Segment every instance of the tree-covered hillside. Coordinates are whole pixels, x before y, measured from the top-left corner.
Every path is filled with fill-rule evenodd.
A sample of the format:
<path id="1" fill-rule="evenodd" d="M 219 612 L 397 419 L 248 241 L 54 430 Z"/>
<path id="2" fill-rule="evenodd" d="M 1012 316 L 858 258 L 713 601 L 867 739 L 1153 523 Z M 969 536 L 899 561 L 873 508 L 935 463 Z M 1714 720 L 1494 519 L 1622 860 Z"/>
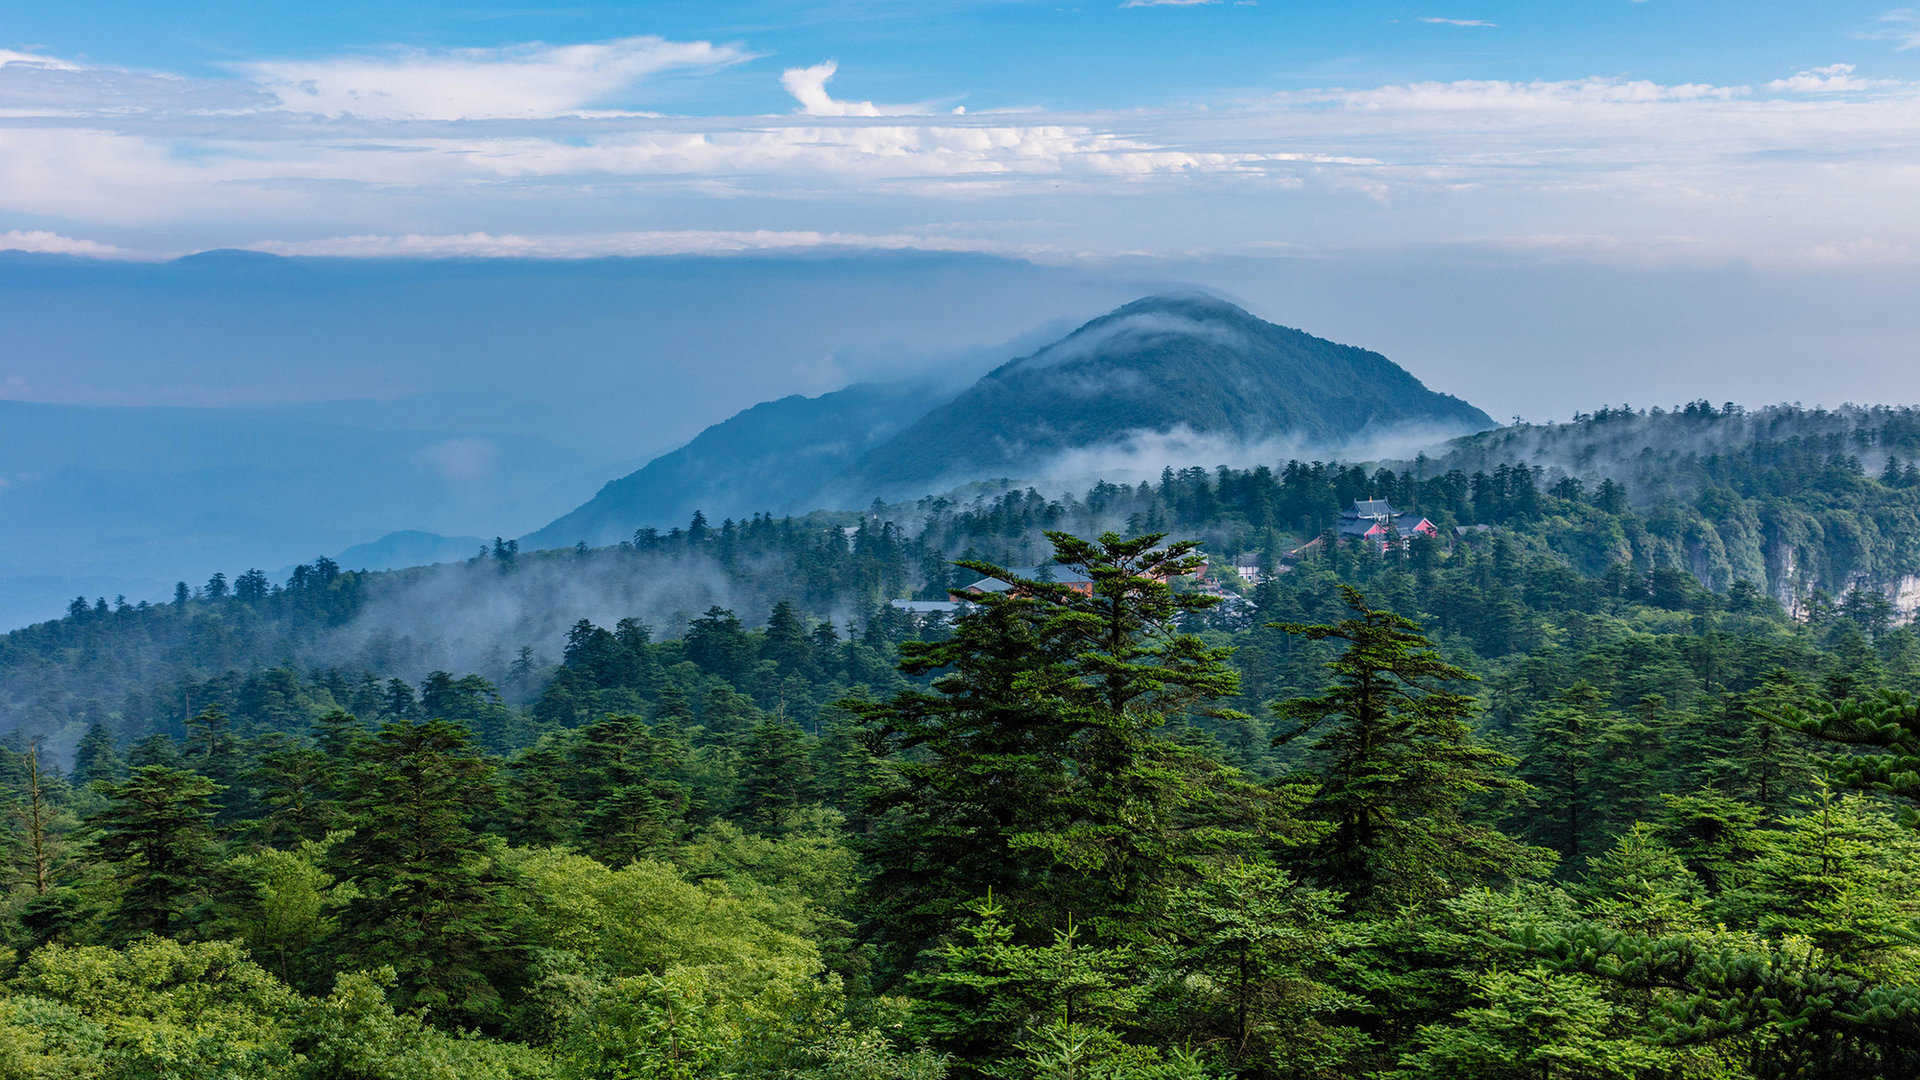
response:
<path id="1" fill-rule="evenodd" d="M 506 541 L 459 565 L 371 575 L 316 561 L 278 584 L 255 572 L 215 577 L 162 606 L 77 602 L 69 617 L 0 638 L 8 734 L 0 749 L 1 850 L 0 1063 L 17 1076 L 944 1078 L 1632 1077 L 1908 1077 L 1920 1069 L 1920 834 L 1914 833 L 1920 637 L 1880 591 L 1798 592 L 1791 612 L 1758 576 L 1700 574 L 1699 538 L 1792 513 L 1821 524 L 1804 557 L 1830 560 L 1839 522 L 1913 510 L 1920 483 L 1887 453 L 1906 414 L 1884 413 L 1881 425 L 1764 438 L 1660 465 L 1672 482 L 1655 493 L 1464 453 L 1396 469 L 1295 462 L 1274 469 L 1188 469 L 1056 500 L 1028 492 L 641 532 L 614 548 L 524 552 Z M 1371 496 L 1440 527 L 1402 546 L 1333 541 L 1340 509 Z M 1555 437 L 1730 421 L 1698 411 L 1585 419 Z M 954 618 L 918 615 L 888 600 L 938 597 L 984 576 L 1008 582 Z"/>
<path id="2" fill-rule="evenodd" d="M 1913 412 L 1706 414 L 1694 407 L 1655 414 L 1604 411 L 1569 426 L 1498 431 L 1451 444 L 1446 455 L 1384 469 L 1298 461 L 1274 468 L 1169 471 L 1155 484 L 1098 484 L 1074 498 L 1047 498 L 1031 490 L 876 506 L 863 513 L 695 522 L 675 530 L 642 530 L 611 548 L 524 552 L 508 541 L 465 563 L 387 573 L 343 572 L 323 558 L 277 583 L 242 567 L 178 589 L 175 602 L 159 605 L 77 601 L 69 617 L 0 637 L 0 725 L 45 735 L 64 753 L 96 719 L 130 740 L 179 722 L 188 684 L 276 669 L 382 683 L 397 676 L 415 685 L 435 670 L 482 675 L 514 702 L 529 698 L 560 658 L 570 629 L 582 618 L 607 626 L 632 617 L 664 639 L 679 638 L 699 614 L 718 606 L 757 626 L 782 599 L 845 636 L 898 617 L 886 602 L 897 597 L 938 598 L 969 579 L 950 560 L 979 556 L 1026 567 L 1046 557 L 1042 529 L 1168 531 L 1198 538 L 1221 566 L 1242 552 L 1268 567 L 1329 529 L 1352 499 L 1378 496 L 1431 518 L 1449 536 L 1456 526 L 1489 525 L 1498 541 L 1539 560 L 1542 596 L 1553 577 L 1602 583 L 1622 595 L 1630 582 L 1658 582 L 1663 595 L 1700 586 L 1725 597 L 1749 585 L 1804 619 L 1845 607 L 1891 624 L 1911 615 L 1911 579 L 1920 569 L 1920 444 Z M 1710 453 L 1586 454 L 1596 441 L 1677 446 L 1679 433 L 1739 423 L 1753 433 Z M 1444 594 L 1422 593 L 1421 611 L 1450 613 Z M 1491 450 L 1524 437 L 1515 466 Z M 1607 459 L 1642 460 L 1637 471 L 1602 472 Z M 1504 642 L 1474 648 L 1492 656 L 1529 646 Z"/>
<path id="3" fill-rule="evenodd" d="M 1920 610 L 1920 470 L 1920 409 L 1882 406 L 1808 410 L 1784 405 L 1757 410 L 1700 401 L 1673 409 L 1602 408 L 1563 424 L 1512 426 L 1456 440 L 1430 458 L 1409 464 L 1418 475 L 1457 470 L 1472 472 L 1524 462 L 1542 470 L 1542 483 L 1550 488 L 1570 479 L 1578 490 L 1600 494 L 1599 486 L 1611 480 L 1616 486 L 1600 501 L 1609 506 L 1628 498 L 1648 524 L 1684 551 L 1686 567 L 1711 587 L 1722 591 L 1741 579 L 1769 585 L 1776 598 L 1796 612 L 1859 587 L 1894 600 L 1903 619 Z"/>
<path id="4" fill-rule="evenodd" d="M 11 805 L 0 1050 L 12 1075 L 56 1077 L 1113 1077 L 1901 1077 L 1920 1067 L 1920 950 L 1913 941 L 1920 844 L 1873 785 L 1920 729 L 1912 699 L 1920 641 L 1861 607 L 1795 622 L 1753 588 L 1718 597 L 1677 571 L 1586 576 L 1512 525 L 1451 543 L 1323 548 L 1260 584 L 1237 613 L 1191 583 L 1200 555 L 1156 535 L 1044 541 L 1093 594 L 975 562 L 955 571 L 1012 580 L 951 626 L 875 618 L 855 641 L 782 603 L 758 630 L 713 610 L 667 641 L 637 623 L 575 625 L 560 663 L 519 706 L 476 675 L 379 684 L 275 669 L 196 686 L 176 728 L 142 736 L 91 726 L 70 769 L 20 739 L 0 754 L 0 782 Z"/>
<path id="5" fill-rule="evenodd" d="M 1198 294 L 1148 297 L 1119 308 L 973 382 L 966 360 L 956 357 L 943 374 L 901 383 L 864 383 L 812 398 L 792 396 L 753 407 L 709 428 L 685 445 L 604 486 L 592 499 L 521 540 L 529 548 L 612 543 L 640 527 L 665 527 L 701 509 L 711 517 L 861 506 L 876 495 L 909 498 L 995 477 L 1057 485 L 1094 479 L 1142 440 L 1173 443 L 1182 452 L 1253 459 L 1282 446 L 1352 451 L 1363 445 L 1416 446 L 1492 425 L 1484 413 L 1462 401 L 1430 390 L 1381 355 L 1264 322 L 1228 302 Z"/>

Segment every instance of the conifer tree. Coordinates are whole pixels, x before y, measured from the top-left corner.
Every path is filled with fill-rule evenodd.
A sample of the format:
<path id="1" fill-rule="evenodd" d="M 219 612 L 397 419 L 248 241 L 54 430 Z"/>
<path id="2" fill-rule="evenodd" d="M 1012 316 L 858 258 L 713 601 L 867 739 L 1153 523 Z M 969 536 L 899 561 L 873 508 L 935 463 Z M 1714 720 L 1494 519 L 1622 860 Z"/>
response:
<path id="1" fill-rule="evenodd" d="M 580 824 L 579 804 L 566 794 L 567 779 L 573 770 L 569 759 L 550 736 L 513 758 L 504 769 L 502 796 L 497 828 L 512 843 L 533 846 L 553 846 L 572 842 L 579 832 Z"/>
<path id="2" fill-rule="evenodd" d="M 1508 774 L 1515 760 L 1476 742 L 1467 724 L 1474 700 L 1454 688 L 1475 676 L 1441 658 L 1414 622 L 1390 612 L 1372 609 L 1352 586 L 1341 585 L 1340 592 L 1351 614 L 1336 624 L 1285 624 L 1282 629 L 1311 641 L 1332 640 L 1347 644 L 1342 654 L 1328 663 L 1333 684 L 1321 694 L 1279 702 L 1275 711 L 1295 726 L 1275 739 L 1280 745 L 1310 735 L 1310 774 L 1319 787 L 1306 812 L 1327 827 L 1310 854 L 1311 871 L 1328 887 L 1345 893 L 1352 908 L 1381 908 L 1445 895 L 1466 885 L 1532 869 L 1538 865 L 1519 844 L 1468 817 L 1471 801 L 1518 784 Z"/>
<path id="3" fill-rule="evenodd" d="M 882 704 L 851 700 L 844 706 L 879 727 L 899 754 L 892 785 L 878 793 L 873 813 L 884 821 L 867 845 L 874 864 L 875 917 L 895 941 L 936 939 L 964 907 L 991 889 L 1018 926 L 1057 926 L 1076 916 L 1100 939 L 1144 933 L 1163 917 L 1168 892 L 1179 885 L 1190 847 L 1232 843 L 1232 835 L 1209 827 L 1239 811 L 1238 799 L 1216 766 L 1159 732 L 1169 721 L 1208 710 L 1239 687 L 1225 650 L 1210 647 L 1177 627 L 1180 616 L 1213 605 L 1215 598 L 1173 591 L 1169 582 L 1196 571 L 1202 560 L 1192 542 L 1165 543 L 1159 533 L 1128 539 L 1109 532 L 1093 542 L 1050 531 L 1055 563 L 1077 569 L 1091 582 L 1091 596 L 1067 585 L 1024 579 L 987 562 L 967 567 L 1008 587 L 985 595 L 945 641 L 906 643 L 902 669 L 911 675 L 940 671 L 930 691 L 909 690 Z"/>
<path id="4" fill-rule="evenodd" d="M 1518 775 L 1532 787 L 1521 816 L 1523 836 L 1562 855 L 1562 868 L 1573 873 L 1615 833 L 1622 817 L 1630 820 L 1641 809 L 1642 795 L 1655 782 L 1654 765 L 1643 756 L 1659 742 L 1648 737 L 1643 725 L 1606 708 L 1597 689 L 1584 682 L 1569 688 L 1554 702 L 1520 719 Z"/>
<path id="5" fill-rule="evenodd" d="M 30 740 L 20 758 L 19 790 L 14 810 L 19 832 L 18 849 L 22 880 L 36 897 L 45 895 L 53 885 L 53 871 L 63 843 L 57 833 L 68 794 L 63 779 L 43 767 L 39 742 Z"/>
<path id="6" fill-rule="evenodd" d="M 1777 711 L 1778 718 L 1789 727 L 1824 740 L 1879 751 L 1837 757 L 1830 770 L 1838 782 L 1861 790 L 1879 792 L 1906 800 L 1902 821 L 1920 828 L 1920 773 L 1920 700 L 1907 692 L 1883 689 L 1865 696 L 1823 701 L 1805 709 L 1788 703 Z"/>
<path id="7" fill-rule="evenodd" d="M 242 776 L 241 749 L 226 708 L 213 702 L 186 721 L 186 739 L 180 750 L 181 766 L 213 781 L 220 789 L 216 799 L 216 823 L 224 827 L 239 820 L 246 808 L 247 789 Z"/>
<path id="8" fill-rule="evenodd" d="M 1223 1044 L 1229 1063 L 1250 1070 L 1272 1069 L 1288 1075 L 1314 1075 L 1317 1064 L 1343 1059 L 1363 1040 L 1358 1032 L 1334 1019 L 1336 1013 L 1362 1004 L 1358 997 L 1333 985 L 1345 975 L 1343 957 L 1367 944 L 1367 928 L 1342 916 L 1339 895 L 1306 887 L 1275 866 L 1242 860 L 1217 867 L 1176 895 L 1170 959 L 1177 993 L 1163 1005 L 1183 1018 L 1177 1028 Z"/>
<path id="9" fill-rule="evenodd" d="M 125 764 L 119 755 L 112 735 L 104 725 L 96 721 L 89 725 L 76 750 L 74 767 L 69 779 L 75 788 L 84 791 L 97 781 L 116 780 Z"/>
<path id="10" fill-rule="evenodd" d="M 678 776 L 678 748 L 669 740 L 660 738 L 641 717 L 628 714 L 610 715 L 581 730 L 572 753 L 573 777 L 564 790 L 573 803 L 584 810 L 579 841 L 583 850 L 615 866 L 654 854 L 681 837 L 685 829 L 684 817 L 690 795 Z"/>
<path id="11" fill-rule="evenodd" d="M 810 652 L 807 631 L 794 604 L 789 600 L 781 600 L 773 607 L 762 639 L 761 658 L 776 663 L 783 674 L 805 672 L 809 666 Z"/>
<path id="12" fill-rule="evenodd" d="M 283 737 L 271 737 L 259 751 L 247 780 L 255 792 L 258 811 L 251 823 L 250 832 L 261 841 L 272 846 L 293 846 L 304 840 L 320 840 L 327 832 L 344 824 L 344 810 L 337 796 L 336 766 L 317 748 L 299 744 Z"/>
<path id="13" fill-rule="evenodd" d="M 1888 817 L 1859 796 L 1842 796 L 1824 787 L 1797 801 L 1797 812 L 1786 818 L 1779 829 L 1761 835 L 1761 846 L 1740 893 L 1723 906 L 1767 933 L 1793 933 L 1812 941 L 1838 970 L 1863 976 L 1897 979 L 1912 971 L 1911 961 L 1888 968 L 1895 952 L 1914 943 L 1916 927 L 1920 927 L 1920 900 L 1913 892 L 1920 883 L 1920 837 L 1897 832 Z"/>
<path id="14" fill-rule="evenodd" d="M 1048 944 L 1022 944 L 1005 908 L 991 895 L 967 907 L 971 916 L 958 939 L 944 944 L 932 955 L 928 971 L 915 977 L 918 1002 L 912 1021 L 914 1033 L 955 1058 L 959 1078 L 1015 1078 L 1101 1074 L 1100 1065 L 1124 1063 L 1130 1048 L 1112 1030 L 1138 1010 L 1145 992 L 1128 978 L 1129 958 L 1124 950 L 1088 945 L 1082 931 L 1070 924 L 1054 931 Z"/>
<path id="15" fill-rule="evenodd" d="M 518 968 L 500 904 L 501 876 L 476 825 L 491 801 L 491 767 L 473 751 L 467 731 L 448 721 L 396 719 L 383 724 L 355 766 L 348 809 L 352 832 L 330 850 L 328 867 L 337 879 L 354 887 L 338 919 L 359 963 L 369 966 L 390 965 L 399 975 L 404 1001 L 456 1024 L 484 1022 L 498 1014 L 501 984 Z"/>
<path id="16" fill-rule="evenodd" d="M 1447 1022 L 1423 1026 L 1397 1069 L 1383 1074 L 1383 1080 L 1631 1080 L 1664 1074 L 1672 1057 L 1651 1042 L 1623 1031 L 1623 1010 L 1610 1001 L 1603 985 L 1584 975 L 1536 967 L 1514 971 L 1496 969 L 1479 974 L 1472 982 L 1476 1003 Z"/>
<path id="17" fill-rule="evenodd" d="M 118 900 L 107 922 L 117 937 L 128 938 L 149 932 L 172 937 L 190 926 L 211 884 L 217 857 L 212 805 L 219 788 L 205 776 L 162 765 L 137 766 L 125 780 L 105 785 L 106 806 L 87 820 L 93 857 L 106 866 L 119 888 Z"/>
<path id="18" fill-rule="evenodd" d="M 756 726 L 749 734 L 740 765 L 740 782 L 735 817 L 743 826 L 767 836 L 777 837 L 785 831 L 788 816 L 802 804 L 811 789 L 804 736 L 792 723 L 778 719 L 769 719 Z"/>

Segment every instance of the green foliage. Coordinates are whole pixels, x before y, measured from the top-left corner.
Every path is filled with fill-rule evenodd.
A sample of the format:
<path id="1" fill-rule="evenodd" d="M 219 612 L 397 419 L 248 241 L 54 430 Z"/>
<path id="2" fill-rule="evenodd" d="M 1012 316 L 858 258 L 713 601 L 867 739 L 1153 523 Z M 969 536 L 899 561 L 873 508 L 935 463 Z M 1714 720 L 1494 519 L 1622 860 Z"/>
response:
<path id="1" fill-rule="evenodd" d="M 963 927 L 961 937 L 936 949 L 927 971 L 916 978 L 918 1004 L 913 1025 L 932 1045 L 954 1055 L 960 1076 L 1019 1078 L 1082 1074 L 1147 1077 L 1164 1064 L 1153 1050 L 1129 1045 L 1111 1030 L 1142 1005 L 1145 993 L 1127 979 L 1130 957 L 1125 949 L 1089 947 L 1072 924 L 1054 931 L 1051 942 L 1045 946 L 1020 945 L 1004 908 L 990 895 L 969 907 L 973 918 Z"/>
<path id="2" fill-rule="evenodd" d="M 1178 979 L 1157 1005 L 1171 1013 L 1171 1029 L 1185 1031 L 1235 1065 L 1302 1077 L 1334 1074 L 1365 1043 L 1364 1036 L 1343 1019 L 1363 1002 L 1349 989 L 1357 972 L 1349 957 L 1370 943 L 1369 926 L 1341 918 L 1339 895 L 1301 886 L 1287 872 L 1265 864 L 1238 861 L 1221 865 L 1175 896 L 1176 928 L 1166 945 L 1165 962 Z"/>
<path id="3" fill-rule="evenodd" d="M 493 1020 L 501 1001 L 501 983 L 513 978 L 519 960 L 500 900 L 503 880 L 495 855 L 475 826 L 488 804 L 490 766 L 470 748 L 466 731 L 447 722 L 398 720 L 387 723 L 369 743 L 351 778 L 353 830 L 331 847 L 327 866 L 348 889 L 338 915 L 341 931 L 358 961 L 366 967 L 387 966 L 397 972 L 403 1001 L 471 1024 Z"/>
<path id="4" fill-rule="evenodd" d="M 1533 968 L 1515 971 L 1495 970 L 1481 974 L 1472 981 L 1476 1004 L 1444 1023 L 1422 1027 L 1397 1070 L 1383 1074 L 1393 1080 L 1456 1078 L 1468 1080 L 1608 1080 L 1656 1075 L 1669 1065 L 1669 1056 L 1633 1033 L 1621 1010 L 1607 999 L 1602 986 L 1589 977 Z"/>
<path id="5" fill-rule="evenodd" d="M 1471 822 L 1469 801 L 1515 785 L 1506 772 L 1516 761 L 1475 741 L 1467 724 L 1474 702 L 1454 686 L 1474 678 L 1469 672 L 1442 660 L 1414 622 L 1391 612 L 1369 608 L 1357 589 L 1340 587 L 1350 616 L 1330 625 L 1281 624 L 1278 628 L 1312 641 L 1344 641 L 1345 649 L 1327 665 L 1334 680 L 1321 694 L 1280 702 L 1275 711 L 1296 725 L 1276 738 L 1282 744 L 1305 735 L 1315 736 L 1309 749 L 1310 777 L 1317 787 L 1306 813 L 1326 826 L 1313 851 L 1315 872 L 1327 886 L 1344 893 L 1355 909 L 1382 909 L 1444 896 L 1479 881 L 1524 875 L 1538 860 L 1497 831 Z"/>
<path id="6" fill-rule="evenodd" d="M 1295 465 L 1282 472 L 1170 472 L 1160 486 L 1096 488 L 1085 502 L 1016 494 L 961 510 L 928 502 L 920 538 L 868 521 L 849 533 L 757 519 L 640 538 L 618 557 L 760 559 L 775 543 L 809 562 L 759 628 L 721 608 L 656 637 L 636 620 L 576 626 L 558 667 L 521 655 L 510 701 L 476 677 L 435 672 L 420 683 L 234 661 L 244 672 L 163 679 L 104 713 L 79 704 L 66 724 L 92 788 L 77 787 L 28 741 L 0 747 L 9 891 L 1 901 L 0 1075 L 60 1077 L 670 1077 L 757 1080 L 1097 1077 L 1261 1080 L 1433 1076 L 1804 1078 L 1920 1075 L 1920 835 L 1895 825 L 1913 768 L 1908 687 L 1920 671 L 1920 641 L 1865 595 L 1812 604 L 1796 623 L 1757 585 L 1716 596 L 1682 570 L 1688 552 L 1745 566 L 1762 531 L 1815 526 L 1762 514 L 1725 486 L 1641 514 L 1616 484 L 1546 483 L 1530 466 L 1458 474 Z M 962 618 L 930 624 L 887 608 L 841 629 L 805 614 L 835 595 L 898 595 L 943 546 L 1030 564 L 1043 540 L 1057 560 L 1025 579 L 975 557 L 945 582 L 1003 579 Z M 309 570 L 293 601 L 267 587 L 144 613 L 87 610 L 31 639 L 88 650 L 146 619 L 188 619 L 198 648 L 280 611 L 326 612 Z M 1368 488 L 1443 519 L 1501 524 L 1405 551 L 1294 546 Z M 1206 522 L 1215 553 L 1243 543 L 1283 571 L 1225 603 L 1197 582 L 1199 550 L 1156 534 L 1081 540 L 1054 527 L 1077 516 Z M 1826 462 L 1827 450 L 1773 448 L 1745 460 L 1868 495 L 1878 482 Z M 488 580 L 511 580 L 550 556 L 503 546 Z M 1868 533 L 1833 529 L 1861 561 L 1879 559 Z M 19 637 L 0 645 L 0 668 L 19 672 Z"/>
<path id="7" fill-rule="evenodd" d="M 866 846 L 876 868 L 872 893 L 877 929 L 896 943 L 935 941 L 978 896 L 992 893 L 1027 928 L 1051 927 L 1082 916 L 1103 940 L 1126 940 L 1164 917 L 1168 891 L 1182 881 L 1188 864 L 1232 841 L 1233 815 L 1244 810 L 1216 797 L 1235 790 L 1232 780 L 1204 756 L 1160 733 L 1169 723 L 1219 709 L 1213 703 L 1239 689 L 1227 652 L 1177 628 L 1178 617 L 1211 607 L 1214 598 L 1173 591 L 1168 582 L 1196 571 L 1200 562 L 1191 543 L 1164 544 L 1159 533 L 1128 539 L 1108 532 L 1093 543 L 1054 532 L 1055 563 L 1077 569 L 1091 582 L 1087 592 L 980 563 L 970 567 L 1006 585 L 980 597 L 980 609 L 960 618 L 949 639 L 904 647 L 908 673 L 942 672 L 928 691 L 909 690 L 882 704 L 850 699 L 844 707 L 867 721 L 898 756 L 891 773 L 872 793 L 867 811 L 879 822 Z"/>
<path id="8" fill-rule="evenodd" d="M 108 875 L 116 893 L 108 920 L 109 932 L 122 939 L 144 933 L 171 934 L 188 923 L 210 888 L 216 858 L 212 801 L 219 787 L 203 776 L 162 765 L 137 766 L 123 782 L 103 786 L 106 805 L 86 821 L 95 858 Z"/>
<path id="9" fill-rule="evenodd" d="M 297 987 L 313 987 L 330 967 L 324 950 L 339 929 L 335 912 L 352 897 L 323 869 L 330 848 L 343 834 L 336 834 L 324 842 L 305 841 L 292 851 L 268 848 L 245 852 L 231 858 L 224 871 L 235 892 L 223 906 L 218 932 L 236 937 L 247 945 L 252 955 L 284 982 Z"/>
<path id="10" fill-rule="evenodd" d="M 172 1078 L 293 1076 L 299 1061 L 288 1036 L 301 1008 L 298 997 L 249 960 L 240 945 L 216 942 L 187 945 L 161 938 L 146 938 L 123 949 L 46 947 L 32 955 L 6 989 L 4 1040 L 10 1075 L 168 1080 Z"/>
<path id="11" fill-rule="evenodd" d="M 1842 757 L 1833 763 L 1832 770 L 1837 781 L 1860 789 L 1890 794 L 1912 803 L 1920 801 L 1920 699 L 1900 690 L 1881 690 L 1867 697 L 1818 702 L 1810 711 L 1788 705 L 1780 710 L 1781 719 L 1792 727 L 1819 738 L 1883 752 Z M 1902 819 L 1909 825 L 1920 827 L 1920 807 L 1908 805 Z"/>

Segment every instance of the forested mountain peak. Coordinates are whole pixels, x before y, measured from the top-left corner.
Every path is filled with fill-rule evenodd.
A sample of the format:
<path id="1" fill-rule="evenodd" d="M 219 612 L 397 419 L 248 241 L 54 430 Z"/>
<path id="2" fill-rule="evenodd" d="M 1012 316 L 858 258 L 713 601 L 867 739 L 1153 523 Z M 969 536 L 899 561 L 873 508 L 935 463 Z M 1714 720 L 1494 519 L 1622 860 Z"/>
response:
<path id="1" fill-rule="evenodd" d="M 903 494 L 990 475 L 1081 480 L 1095 466 L 1112 475 L 1198 459 L 1235 462 L 1275 456 L 1277 447 L 1335 452 L 1381 439 L 1430 443 L 1493 425 L 1487 415 L 1464 401 L 1430 390 L 1406 370 L 1377 353 L 1267 322 L 1226 300 L 1202 293 L 1148 295 L 1093 320 L 1053 344 L 1001 366 L 963 393 L 867 454 L 853 474 L 853 487 Z"/>
<path id="2" fill-rule="evenodd" d="M 637 528 L 663 526 L 700 509 L 715 519 L 766 510 L 781 512 L 865 506 L 873 497 L 917 497 L 992 478 L 1035 483 L 1057 491 L 1199 461 L 1241 463 L 1311 450 L 1320 453 L 1383 445 L 1406 450 L 1493 425 L 1484 412 L 1461 400 L 1432 391 L 1382 355 L 1267 322 L 1226 299 L 1199 291 L 1177 291 L 1138 298 L 993 369 L 964 389 L 931 378 L 899 383 L 862 383 L 816 397 L 791 396 L 753 407 L 707 429 L 688 444 L 605 486 L 589 501 L 522 540 L 528 550 L 617 541 Z"/>

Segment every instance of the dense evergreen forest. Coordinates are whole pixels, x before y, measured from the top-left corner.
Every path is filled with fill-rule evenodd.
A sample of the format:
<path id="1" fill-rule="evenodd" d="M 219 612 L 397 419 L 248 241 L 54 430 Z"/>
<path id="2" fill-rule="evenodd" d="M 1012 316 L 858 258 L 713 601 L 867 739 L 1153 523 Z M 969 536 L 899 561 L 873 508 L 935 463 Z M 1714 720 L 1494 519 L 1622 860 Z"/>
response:
<path id="1" fill-rule="evenodd" d="M 1920 640 L 1883 584 L 1920 570 L 1908 524 L 1920 520 L 1914 417 L 1898 410 L 1755 414 L 1693 405 L 1658 415 L 1608 409 L 1561 429 L 1489 433 L 1412 464 L 1168 471 L 1157 484 L 1102 484 L 1073 499 L 1028 492 L 641 533 L 619 547 L 523 553 L 504 540 L 466 564 L 388 574 L 348 573 L 322 559 L 277 584 L 249 570 L 153 605 L 78 601 L 68 617 L 0 638 L 7 830 L 0 1075 L 42 1077 L 1089 1077 L 1904 1077 L 1920 1074 L 1920 705 Z M 455 667 L 422 634 L 376 633 L 409 606 L 449 625 L 448 592 L 492 602 L 506 625 Z M 1441 526 L 1402 548 L 1322 542 L 1344 504 L 1380 496 Z M 630 596 L 634 579 L 670 573 L 721 584 L 595 621 L 578 597 Z M 937 597 L 986 575 L 1013 583 L 952 621 L 911 616 L 886 600 Z M 1616 430 L 1674 435 L 1654 460 L 1602 453 Z M 1258 553 L 1259 583 L 1238 581 L 1222 555 Z M 1092 596 L 1053 582 L 1052 566 L 1085 572 Z M 1678 436 L 1704 426 L 1728 437 L 1697 453 Z"/>

